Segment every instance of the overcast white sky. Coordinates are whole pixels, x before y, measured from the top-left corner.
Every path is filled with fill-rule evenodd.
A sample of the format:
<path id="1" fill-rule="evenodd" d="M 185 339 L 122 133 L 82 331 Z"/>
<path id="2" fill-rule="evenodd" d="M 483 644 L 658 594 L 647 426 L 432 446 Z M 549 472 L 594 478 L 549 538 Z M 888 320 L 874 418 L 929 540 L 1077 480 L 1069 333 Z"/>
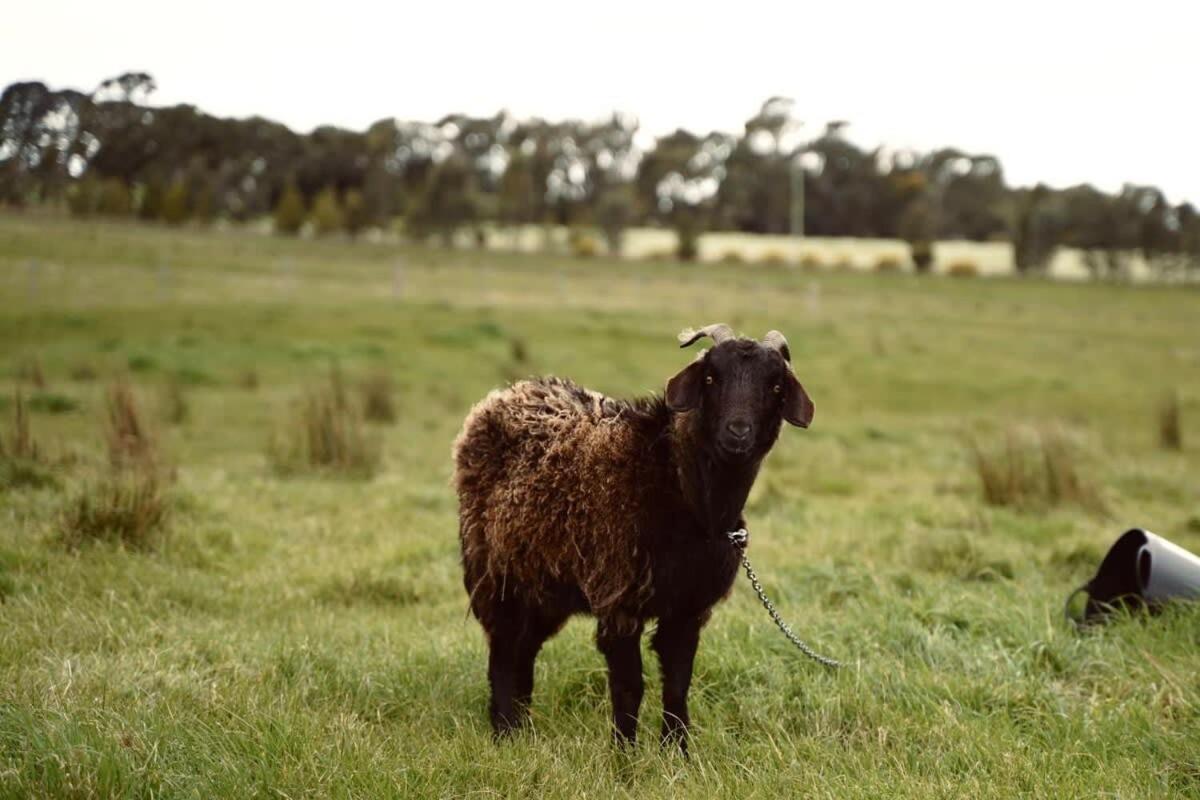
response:
<path id="1" fill-rule="evenodd" d="M 1112 191 L 1127 181 L 1159 185 L 1172 201 L 1200 201 L 1200 7 L 1194 0 L 944 2 L 714 3 L 611 0 L 607 2 L 370 3 L 356 0 L 316 3 L 214 0 L 182 4 L 138 0 L 72 1 L 54 4 L 16 3 L 5 9 L 0 42 L 0 83 L 37 78 L 57 87 L 92 88 L 100 79 L 133 69 L 149 71 L 159 83 L 156 103 L 187 102 L 224 117 L 260 114 L 305 131 L 325 122 L 359 129 L 384 116 L 431 120 L 453 111 L 482 115 L 505 108 L 519 116 L 595 118 L 618 109 L 638 114 L 644 131 L 657 134 L 676 128 L 736 130 L 771 95 L 791 96 L 814 134 L 829 119 L 850 120 L 850 137 L 865 145 L 932 147 L 950 145 L 1000 156 L 1011 184 L 1045 181 L 1057 186 L 1087 181 Z"/>

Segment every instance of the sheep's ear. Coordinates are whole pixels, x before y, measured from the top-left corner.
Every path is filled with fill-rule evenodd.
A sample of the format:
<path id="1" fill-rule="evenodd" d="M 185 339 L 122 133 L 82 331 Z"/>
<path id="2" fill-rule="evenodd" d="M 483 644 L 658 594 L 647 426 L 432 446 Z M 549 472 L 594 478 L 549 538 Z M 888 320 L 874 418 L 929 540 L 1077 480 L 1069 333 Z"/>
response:
<path id="1" fill-rule="evenodd" d="M 697 408 L 700 404 L 705 367 L 703 359 L 693 362 L 668 381 L 666 391 L 666 403 L 669 409 L 676 411 L 685 411 Z"/>
<path id="2" fill-rule="evenodd" d="M 813 418 L 814 412 L 814 405 L 797 378 L 789 371 L 787 377 L 783 414 L 785 420 L 791 424 L 803 428 L 808 428 Z"/>

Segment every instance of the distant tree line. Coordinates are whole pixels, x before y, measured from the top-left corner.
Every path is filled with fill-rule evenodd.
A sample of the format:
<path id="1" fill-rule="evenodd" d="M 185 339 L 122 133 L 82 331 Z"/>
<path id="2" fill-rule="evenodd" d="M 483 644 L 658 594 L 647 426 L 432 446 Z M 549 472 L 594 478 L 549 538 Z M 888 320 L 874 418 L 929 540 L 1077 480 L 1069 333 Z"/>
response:
<path id="1" fill-rule="evenodd" d="M 919 268 L 928 266 L 933 240 L 1012 240 L 1016 268 L 1024 273 L 1043 270 L 1059 246 L 1079 247 L 1096 276 L 1122 275 L 1136 252 L 1162 274 L 1200 271 L 1200 216 L 1191 204 L 1171 205 L 1156 187 L 1127 185 L 1115 196 L 1084 185 L 1061 190 L 1008 187 L 998 157 L 947 148 L 927 152 L 862 149 L 845 137 L 845 122 L 831 122 L 812 136 L 795 117 L 791 100 L 770 98 L 739 135 L 676 130 L 644 150 L 635 146 L 636 118 L 618 113 L 602 122 L 519 120 L 503 112 L 483 119 L 453 113 L 432 124 L 383 119 L 360 132 L 325 126 L 303 135 L 269 119 L 220 119 L 187 105 L 160 108 L 147 105 L 156 84 L 146 73 L 128 73 L 103 82 L 94 91 L 54 90 L 39 82 L 13 83 L 0 95 L 0 206 L 64 205 L 77 215 L 132 216 L 173 224 L 272 217 L 279 233 L 295 234 L 308 224 L 316 234 L 358 231 L 402 218 L 409 237 L 450 241 L 465 230 L 482 240 L 490 229 L 536 224 L 596 227 L 612 252 L 620 252 L 623 230 L 632 225 L 664 226 L 677 231 L 681 258 L 695 257 L 699 234 L 713 230 L 905 239 Z"/>

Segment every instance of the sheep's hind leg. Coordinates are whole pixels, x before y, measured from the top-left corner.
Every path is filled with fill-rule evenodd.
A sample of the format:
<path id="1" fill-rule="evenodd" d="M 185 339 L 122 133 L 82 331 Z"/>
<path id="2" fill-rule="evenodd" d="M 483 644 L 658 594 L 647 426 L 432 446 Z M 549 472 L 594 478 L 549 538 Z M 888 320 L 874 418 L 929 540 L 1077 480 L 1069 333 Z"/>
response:
<path id="1" fill-rule="evenodd" d="M 546 620 L 534 610 L 514 600 L 509 600 L 501 605 L 492 619 L 489 641 L 489 680 L 491 688 L 490 716 L 494 733 L 498 737 L 505 735 L 526 722 L 533 689 L 534 662 L 543 642 L 561 626 L 561 621 Z"/>
<path id="2" fill-rule="evenodd" d="M 492 728 L 496 737 L 500 737 L 508 733 L 519 723 L 514 705 L 515 679 L 515 642 L 510 638 L 494 632 L 490 642 L 488 674 L 491 691 L 491 697 L 489 709 Z"/>
<path id="3" fill-rule="evenodd" d="M 520 636 L 524 623 L 522 609 L 515 603 L 510 601 L 499 604 L 491 618 L 488 633 L 489 650 L 488 675 L 491 692 L 489 711 L 494 735 L 498 738 L 504 736 L 520 724 L 520 714 L 516 704 L 518 661 L 520 650 Z"/>
<path id="4" fill-rule="evenodd" d="M 630 744 L 635 743 L 639 710 L 644 690 L 640 644 L 641 627 L 631 634 L 617 635 L 605 631 L 603 623 L 597 637 L 597 645 L 607 660 L 610 692 L 613 710 L 614 738 L 618 744 Z"/>
<path id="5" fill-rule="evenodd" d="M 534 687 L 534 670 L 536 658 L 544 642 L 561 627 L 566 618 L 548 620 L 536 613 L 529 613 L 520 636 L 516 656 L 515 695 L 514 700 L 515 710 L 523 723 L 527 721 Z"/>

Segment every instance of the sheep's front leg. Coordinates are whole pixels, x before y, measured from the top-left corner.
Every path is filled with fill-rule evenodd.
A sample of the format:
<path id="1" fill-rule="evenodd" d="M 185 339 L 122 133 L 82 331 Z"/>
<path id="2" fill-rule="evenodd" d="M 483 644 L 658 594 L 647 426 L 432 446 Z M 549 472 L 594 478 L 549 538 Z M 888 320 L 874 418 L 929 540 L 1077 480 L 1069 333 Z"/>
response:
<path id="1" fill-rule="evenodd" d="M 694 659 L 704 618 L 665 619 L 660 621 L 652 641 L 652 645 L 660 660 L 663 684 L 663 714 L 661 737 L 663 744 L 677 743 L 683 754 L 687 753 L 687 731 L 689 720 L 687 700 L 693 669 Z"/>
<path id="2" fill-rule="evenodd" d="M 614 739 L 620 744 L 632 744 L 636 739 L 637 721 L 644 690 L 640 644 L 640 627 L 637 632 L 630 635 L 614 635 L 601 630 L 597 638 L 597 643 L 607 662 L 610 692 L 613 709 Z"/>

